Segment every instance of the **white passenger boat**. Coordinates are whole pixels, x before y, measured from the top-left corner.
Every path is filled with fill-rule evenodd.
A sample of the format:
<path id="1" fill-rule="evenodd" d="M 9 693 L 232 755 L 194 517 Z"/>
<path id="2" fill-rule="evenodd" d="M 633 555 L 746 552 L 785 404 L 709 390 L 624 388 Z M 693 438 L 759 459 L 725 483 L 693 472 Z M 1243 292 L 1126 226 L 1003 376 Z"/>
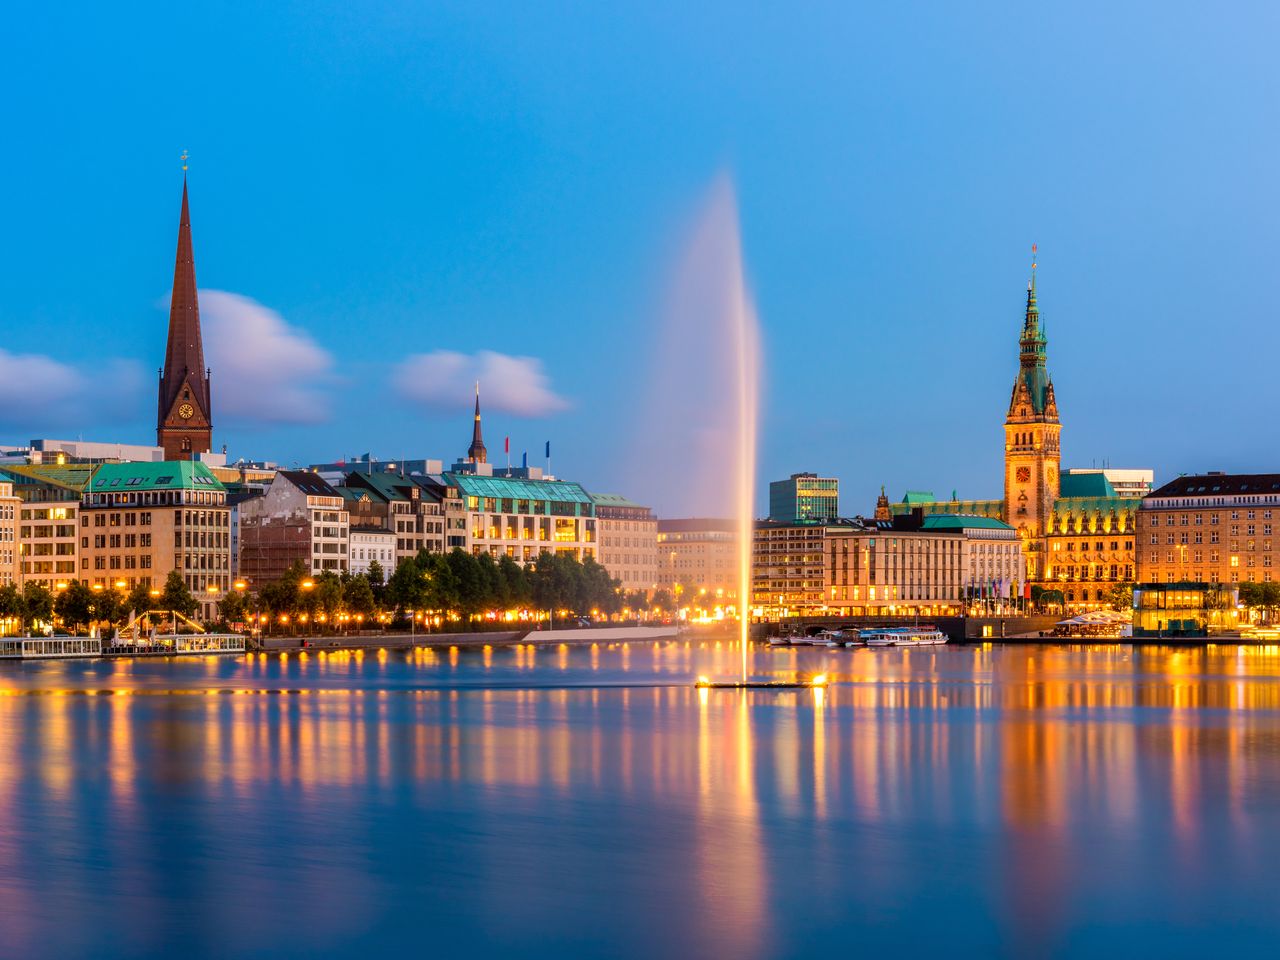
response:
<path id="1" fill-rule="evenodd" d="M 6 638 L 0 641 L 0 659 L 55 659 L 100 656 L 102 651 L 101 642 L 98 638 L 76 637 L 27 637 Z"/>
<path id="2" fill-rule="evenodd" d="M 881 627 L 860 631 L 860 637 L 869 647 L 896 646 L 921 646 L 947 644 L 947 635 L 933 627 Z"/>

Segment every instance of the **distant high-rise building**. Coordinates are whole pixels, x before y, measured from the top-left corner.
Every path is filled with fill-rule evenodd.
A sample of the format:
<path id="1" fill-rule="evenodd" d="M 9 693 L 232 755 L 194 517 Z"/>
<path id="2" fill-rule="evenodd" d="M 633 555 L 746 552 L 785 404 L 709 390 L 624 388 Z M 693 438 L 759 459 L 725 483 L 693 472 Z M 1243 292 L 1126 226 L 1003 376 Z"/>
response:
<path id="1" fill-rule="evenodd" d="M 163 448 L 165 460 L 192 460 L 196 454 L 211 452 L 212 432 L 210 373 L 205 366 L 201 333 L 189 213 L 187 185 L 185 175 L 183 189 L 165 363 L 160 375 L 158 399 L 157 445 Z"/>
<path id="2" fill-rule="evenodd" d="M 838 480 L 834 478 L 822 478 L 813 473 L 797 473 L 784 480 L 770 482 L 770 504 L 769 519 L 785 523 L 832 520 L 838 517 Z"/>

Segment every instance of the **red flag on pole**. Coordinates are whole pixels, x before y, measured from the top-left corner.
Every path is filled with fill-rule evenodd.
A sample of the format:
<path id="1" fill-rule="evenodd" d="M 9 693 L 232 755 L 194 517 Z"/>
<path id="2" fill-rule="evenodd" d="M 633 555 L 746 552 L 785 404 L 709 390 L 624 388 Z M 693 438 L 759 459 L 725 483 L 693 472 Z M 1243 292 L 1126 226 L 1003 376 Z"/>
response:
<path id="1" fill-rule="evenodd" d="M 504 440 L 504 452 L 509 454 L 510 450 L 510 439 L 508 435 Z"/>

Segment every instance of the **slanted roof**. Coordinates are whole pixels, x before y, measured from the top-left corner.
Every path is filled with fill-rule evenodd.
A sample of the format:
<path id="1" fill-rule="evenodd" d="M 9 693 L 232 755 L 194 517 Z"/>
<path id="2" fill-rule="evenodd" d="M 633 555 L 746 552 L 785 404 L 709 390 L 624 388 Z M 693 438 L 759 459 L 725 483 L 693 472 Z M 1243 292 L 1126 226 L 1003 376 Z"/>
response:
<path id="1" fill-rule="evenodd" d="M 97 465 L 83 464 L 48 465 L 37 464 L 33 465 L 16 465 L 0 467 L 0 472 L 6 473 L 12 478 L 16 486 L 30 486 L 36 484 L 43 484 L 65 489 L 78 497 L 87 487 Z"/>
<path id="2" fill-rule="evenodd" d="M 355 487 L 367 487 L 377 491 L 389 500 L 403 501 L 412 499 L 411 492 L 416 485 L 411 478 L 395 472 L 379 471 L 369 473 L 354 471 L 346 475 L 345 485 Z"/>
<path id="3" fill-rule="evenodd" d="M 100 465 L 94 475 L 91 488 L 93 493 L 128 492 L 151 490 L 166 490 L 197 489 L 225 491 L 224 487 L 204 462 L 185 461 L 133 462 Z"/>
<path id="4" fill-rule="evenodd" d="M 999 529 L 1013 531 L 1012 527 L 1003 521 L 987 516 L 982 516 L 970 514 L 931 514 L 923 518 L 922 529 L 927 530 Z"/>
<path id="5" fill-rule="evenodd" d="M 908 490 L 904 495 L 901 502 L 905 504 L 916 505 L 926 503 L 932 503 L 937 501 L 932 491 L 922 491 Z"/>
<path id="6" fill-rule="evenodd" d="M 1189 475 L 1176 478 L 1149 494 L 1146 499 L 1163 497 L 1260 494 L 1280 494 L 1280 473 L 1264 474 L 1228 474 L 1216 473 L 1204 475 Z"/>
<path id="7" fill-rule="evenodd" d="M 632 508 L 639 509 L 648 509 L 647 507 L 630 500 L 622 495 L 609 493 L 593 493 L 589 495 L 594 502 L 599 506 Z"/>
<path id="8" fill-rule="evenodd" d="M 333 489 L 345 500 L 351 502 L 369 501 L 386 503 L 389 499 L 378 490 L 365 487 L 338 486 Z"/>
<path id="9" fill-rule="evenodd" d="M 984 516 L 1000 519 L 1004 516 L 1004 500 L 965 500 L 933 501 L 909 503 L 899 503 L 891 505 L 891 511 L 894 516 L 908 515 L 918 508 L 926 516 L 936 514 L 950 514 Z"/>
<path id="10" fill-rule="evenodd" d="M 1118 496 L 1110 480 L 1101 473 L 1093 473 L 1081 474 L 1065 473 L 1060 476 L 1059 499 L 1084 498 L 1110 498 Z"/>
<path id="11" fill-rule="evenodd" d="M 320 496 L 337 498 L 341 496 L 337 490 L 319 475 L 306 471 L 280 470 L 276 475 L 291 483 L 304 493 L 310 496 Z"/>
<path id="12" fill-rule="evenodd" d="M 570 481 L 555 481 L 485 476 L 457 473 L 446 473 L 445 477 L 448 483 L 458 488 L 464 496 L 519 499 L 587 504 L 592 504 L 592 499 L 581 485 Z"/>

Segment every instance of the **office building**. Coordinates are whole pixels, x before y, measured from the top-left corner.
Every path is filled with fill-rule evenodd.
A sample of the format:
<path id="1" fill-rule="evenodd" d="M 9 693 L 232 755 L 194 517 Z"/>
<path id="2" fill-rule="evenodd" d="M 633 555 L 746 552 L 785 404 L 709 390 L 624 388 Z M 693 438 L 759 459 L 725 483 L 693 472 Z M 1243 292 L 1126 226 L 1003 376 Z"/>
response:
<path id="1" fill-rule="evenodd" d="M 657 521 L 651 508 L 637 504 L 618 494 L 590 494 L 595 506 L 599 547 L 598 560 L 625 591 L 650 593 L 655 590 L 658 579 Z"/>
<path id="2" fill-rule="evenodd" d="M 823 478 L 811 473 L 794 473 L 787 480 L 771 481 L 769 491 L 769 519 L 783 523 L 822 522 L 839 517 L 838 500 L 838 480 L 834 478 Z"/>

